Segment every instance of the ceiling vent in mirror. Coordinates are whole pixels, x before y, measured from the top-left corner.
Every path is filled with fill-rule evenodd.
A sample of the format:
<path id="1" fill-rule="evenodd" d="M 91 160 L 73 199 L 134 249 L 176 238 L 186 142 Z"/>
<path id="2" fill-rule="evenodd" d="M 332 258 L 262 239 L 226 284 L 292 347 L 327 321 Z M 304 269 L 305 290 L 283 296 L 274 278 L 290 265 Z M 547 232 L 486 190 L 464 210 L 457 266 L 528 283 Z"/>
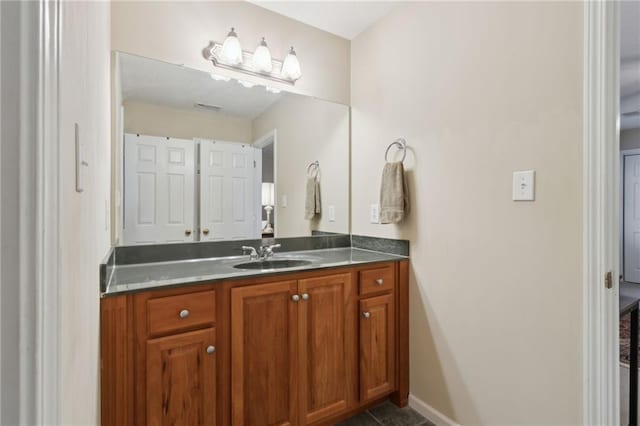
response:
<path id="1" fill-rule="evenodd" d="M 222 106 L 216 105 L 212 105 L 201 103 L 196 103 L 195 105 L 194 103 L 194 108 L 201 109 L 205 109 L 210 111 L 214 111 L 218 112 L 218 111 L 222 110 Z"/>
<path id="2" fill-rule="evenodd" d="M 223 44 L 212 41 L 203 51 L 203 56 L 212 62 L 214 66 L 280 82 L 294 84 L 302 75 L 300 64 L 294 48 L 291 47 L 284 61 L 273 58 L 264 37 L 262 39 L 253 53 L 242 50 L 239 37 L 232 27 Z"/>

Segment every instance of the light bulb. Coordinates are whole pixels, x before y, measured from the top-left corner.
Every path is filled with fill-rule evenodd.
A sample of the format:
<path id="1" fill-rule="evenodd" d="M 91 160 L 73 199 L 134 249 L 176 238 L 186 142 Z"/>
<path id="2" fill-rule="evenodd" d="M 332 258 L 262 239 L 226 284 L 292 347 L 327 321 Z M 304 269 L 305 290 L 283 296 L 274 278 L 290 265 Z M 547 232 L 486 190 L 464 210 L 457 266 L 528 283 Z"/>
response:
<path id="1" fill-rule="evenodd" d="M 256 72 L 270 73 L 272 70 L 272 58 L 265 39 L 264 36 L 256 49 L 253 55 L 253 67 Z"/>
<path id="2" fill-rule="evenodd" d="M 221 60 L 227 64 L 232 65 L 238 65 L 243 62 L 243 58 L 242 49 L 238 37 L 233 27 L 228 34 L 223 44 L 221 54 Z"/>
<path id="3" fill-rule="evenodd" d="M 281 89 L 276 88 L 269 86 L 265 86 L 266 91 L 274 94 L 278 94 L 281 93 Z"/>
<path id="4" fill-rule="evenodd" d="M 247 88 L 251 88 L 255 86 L 255 83 L 250 82 L 245 80 L 238 80 L 238 83 L 244 87 Z"/>
<path id="5" fill-rule="evenodd" d="M 302 75 L 300 65 L 295 51 L 293 47 L 291 47 L 289 52 L 285 59 L 282 67 L 281 76 L 284 78 L 294 81 L 298 80 Z"/>

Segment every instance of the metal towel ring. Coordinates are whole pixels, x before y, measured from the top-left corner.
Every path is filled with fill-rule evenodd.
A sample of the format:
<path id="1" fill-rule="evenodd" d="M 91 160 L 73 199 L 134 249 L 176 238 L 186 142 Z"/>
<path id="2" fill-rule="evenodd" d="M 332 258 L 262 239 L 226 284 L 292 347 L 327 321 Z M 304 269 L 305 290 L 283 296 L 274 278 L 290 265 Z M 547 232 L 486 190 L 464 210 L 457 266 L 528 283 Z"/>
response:
<path id="1" fill-rule="evenodd" d="M 395 145 L 397 145 L 399 150 L 400 148 L 403 152 L 403 155 L 401 161 L 402 162 L 404 162 L 406 155 L 407 150 L 406 147 L 407 143 L 405 139 L 403 138 L 398 138 L 398 139 L 391 143 L 387 148 L 385 152 L 385 161 L 388 162 L 388 153 L 391 148 Z"/>

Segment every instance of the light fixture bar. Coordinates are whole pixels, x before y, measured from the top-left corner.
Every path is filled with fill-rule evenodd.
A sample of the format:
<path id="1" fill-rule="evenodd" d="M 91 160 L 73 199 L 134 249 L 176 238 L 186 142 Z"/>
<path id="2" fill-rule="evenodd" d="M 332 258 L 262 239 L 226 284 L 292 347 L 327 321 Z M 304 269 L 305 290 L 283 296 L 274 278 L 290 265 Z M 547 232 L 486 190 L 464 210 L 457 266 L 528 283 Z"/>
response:
<path id="1" fill-rule="evenodd" d="M 287 79 L 280 76 L 282 71 L 283 61 L 272 58 L 273 69 L 270 73 L 262 72 L 257 72 L 252 69 L 252 63 L 253 53 L 245 51 L 242 52 L 243 58 L 243 63 L 236 65 L 229 65 L 224 63 L 221 58 L 222 44 L 215 42 L 211 42 L 209 46 L 203 50 L 203 56 L 212 62 L 214 66 L 221 68 L 235 71 L 254 76 L 268 79 L 274 81 L 291 85 L 295 85 L 295 80 Z"/>

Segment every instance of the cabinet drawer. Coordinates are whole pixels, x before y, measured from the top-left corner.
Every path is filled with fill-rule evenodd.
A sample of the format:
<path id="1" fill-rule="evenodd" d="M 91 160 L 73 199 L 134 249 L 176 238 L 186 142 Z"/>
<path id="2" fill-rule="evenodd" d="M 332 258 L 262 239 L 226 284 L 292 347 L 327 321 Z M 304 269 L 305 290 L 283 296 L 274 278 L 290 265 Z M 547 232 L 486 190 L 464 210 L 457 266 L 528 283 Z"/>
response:
<path id="1" fill-rule="evenodd" d="M 215 323 L 215 291 L 211 290 L 201 292 L 156 298 L 147 301 L 148 333 L 154 335 L 192 328 L 198 326 L 209 325 Z"/>
<path id="2" fill-rule="evenodd" d="M 394 286 L 394 270 L 393 265 L 387 265 L 387 266 L 359 271 L 359 294 L 363 295 L 392 290 Z"/>

